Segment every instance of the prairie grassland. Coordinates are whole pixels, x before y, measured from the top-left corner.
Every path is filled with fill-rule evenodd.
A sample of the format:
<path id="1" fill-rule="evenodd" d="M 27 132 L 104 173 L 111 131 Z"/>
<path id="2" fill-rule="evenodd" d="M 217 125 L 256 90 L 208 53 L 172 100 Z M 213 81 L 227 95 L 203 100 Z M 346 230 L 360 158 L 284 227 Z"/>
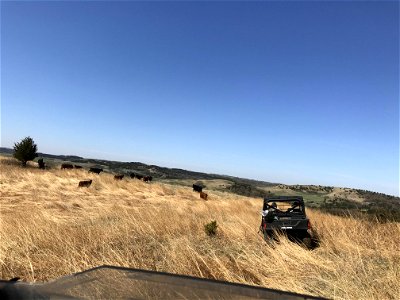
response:
<path id="1" fill-rule="evenodd" d="M 308 213 L 321 238 L 321 246 L 312 252 L 284 239 L 274 248 L 269 247 L 258 233 L 262 200 L 242 197 L 226 193 L 209 191 L 209 201 L 202 200 L 190 188 L 158 183 L 147 184 L 137 180 L 127 179 L 115 181 L 111 174 L 90 175 L 84 170 L 40 170 L 33 167 L 34 163 L 22 170 L 12 158 L 0 158 L 0 278 L 7 279 L 18 276 L 27 281 L 45 281 L 104 264 L 154 270 L 236 282 L 339 299 L 400 299 L 400 224 L 371 222 L 329 215 L 309 209 Z M 204 224 L 216 219 L 219 226 L 216 237 L 208 237 L 204 231 Z M 93 178 L 93 184 L 88 188 L 78 188 L 78 181 Z"/>

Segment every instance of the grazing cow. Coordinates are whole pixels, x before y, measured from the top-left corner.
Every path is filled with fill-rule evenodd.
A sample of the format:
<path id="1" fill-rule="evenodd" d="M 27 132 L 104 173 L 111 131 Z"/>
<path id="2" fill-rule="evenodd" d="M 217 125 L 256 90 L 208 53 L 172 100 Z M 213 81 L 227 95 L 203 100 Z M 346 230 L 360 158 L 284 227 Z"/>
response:
<path id="1" fill-rule="evenodd" d="M 64 163 L 61 165 L 61 169 L 73 169 L 73 165 L 72 164 Z"/>
<path id="2" fill-rule="evenodd" d="M 104 170 L 101 168 L 97 168 L 91 167 L 93 168 L 90 168 L 88 172 L 90 173 L 94 173 L 98 174 Z"/>
<path id="3" fill-rule="evenodd" d="M 92 181 L 93 180 L 82 180 L 84 181 L 80 181 L 78 187 L 89 187 L 91 185 Z"/>
<path id="4" fill-rule="evenodd" d="M 74 168 L 77 169 L 82 169 L 82 166 L 78 165 L 74 165 Z"/>
<path id="5" fill-rule="evenodd" d="M 122 180 L 124 176 L 123 174 L 117 174 L 119 175 L 114 175 L 114 179 L 117 180 Z"/>
<path id="6" fill-rule="evenodd" d="M 130 173 L 130 178 L 133 178 L 131 179 L 135 178 L 135 173 Z"/>
<path id="7" fill-rule="evenodd" d="M 193 191 L 195 191 L 201 193 L 203 188 L 202 186 L 197 184 L 193 184 Z"/>
<path id="8" fill-rule="evenodd" d="M 144 176 L 143 179 L 144 182 L 148 182 L 152 181 L 152 176 Z"/>
<path id="9" fill-rule="evenodd" d="M 38 161 L 38 168 L 41 169 L 45 169 L 45 164 L 43 160 L 43 158 L 40 158 Z"/>
<path id="10" fill-rule="evenodd" d="M 207 200 L 208 196 L 208 194 L 203 192 L 200 192 L 200 198 L 206 200 Z"/>
<path id="11" fill-rule="evenodd" d="M 143 175 L 135 174 L 135 178 L 136 178 L 140 180 L 143 178 Z"/>

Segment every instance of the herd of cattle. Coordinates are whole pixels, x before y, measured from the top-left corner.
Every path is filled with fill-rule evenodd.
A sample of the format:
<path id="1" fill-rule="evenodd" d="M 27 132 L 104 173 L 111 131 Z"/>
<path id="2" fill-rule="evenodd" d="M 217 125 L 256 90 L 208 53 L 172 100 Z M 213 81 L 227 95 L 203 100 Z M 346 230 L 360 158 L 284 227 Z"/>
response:
<path id="1" fill-rule="evenodd" d="M 201 200 L 202 199 L 207 200 L 208 198 L 208 194 L 202 191 L 203 187 L 202 185 L 198 184 L 193 184 L 193 191 L 199 192 Z M 132 173 L 128 175 L 133 179 L 137 179 L 141 180 L 145 182 L 151 182 L 153 178 L 151 177 L 153 176 L 146 176 L 138 174 Z M 75 165 L 67 163 L 63 163 L 61 166 L 61 170 L 68 169 L 82 169 L 83 167 L 79 165 Z M 78 187 L 88 187 L 92 184 L 92 180 L 83 180 L 79 182 Z M 92 167 L 87 171 L 90 173 L 100 174 L 104 170 L 101 168 Z M 114 177 L 115 180 L 121 180 L 123 179 L 125 175 L 123 174 L 115 174 Z M 39 164 L 39 169 L 41 165 L 42 164 Z M 42 160 L 41 163 L 43 162 Z"/>
<path id="2" fill-rule="evenodd" d="M 146 176 L 138 174 L 132 173 L 130 173 L 130 178 L 134 179 L 135 178 L 141 180 L 145 182 L 149 182 L 153 180 L 152 176 Z M 61 166 L 61 170 L 68 169 L 82 169 L 83 167 L 79 165 L 75 165 L 67 163 L 63 163 Z M 104 170 L 101 168 L 92 167 L 87 171 L 90 173 L 100 174 Z M 85 181 L 80 181 L 78 186 L 81 187 L 88 187 L 92 184 L 92 180 L 83 180 Z M 114 180 L 121 180 L 123 179 L 125 175 L 123 174 L 118 174 L 114 175 Z"/>

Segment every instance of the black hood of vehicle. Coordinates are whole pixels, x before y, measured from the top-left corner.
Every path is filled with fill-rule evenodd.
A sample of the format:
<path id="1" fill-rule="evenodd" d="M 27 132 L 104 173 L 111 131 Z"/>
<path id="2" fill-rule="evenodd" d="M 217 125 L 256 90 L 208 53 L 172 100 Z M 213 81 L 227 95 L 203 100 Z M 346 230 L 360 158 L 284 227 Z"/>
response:
<path id="1" fill-rule="evenodd" d="M 226 282 L 160 272 L 109 266 L 102 266 L 64 277 L 48 283 L 29 283 L 10 281 L 0 281 L 0 299 L 107 299 L 282 299 L 292 300 L 303 299 L 323 299 L 316 297 L 254 286 Z"/>

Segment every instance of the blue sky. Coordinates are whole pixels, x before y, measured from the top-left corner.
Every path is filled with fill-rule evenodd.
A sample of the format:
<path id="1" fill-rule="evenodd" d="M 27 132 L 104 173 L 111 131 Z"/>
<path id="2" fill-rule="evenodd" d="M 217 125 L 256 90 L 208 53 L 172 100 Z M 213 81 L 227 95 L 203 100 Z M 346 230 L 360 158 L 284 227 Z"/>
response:
<path id="1" fill-rule="evenodd" d="M 1 6 L 1 145 L 7 147 L 26 136 L 32 136 L 41 152 L 57 154 L 74 154 L 86 157 L 126 161 L 138 161 L 165 166 L 293 184 L 318 184 L 360 188 L 399 195 L 399 2 L 103 2 L 3 2 Z"/>

